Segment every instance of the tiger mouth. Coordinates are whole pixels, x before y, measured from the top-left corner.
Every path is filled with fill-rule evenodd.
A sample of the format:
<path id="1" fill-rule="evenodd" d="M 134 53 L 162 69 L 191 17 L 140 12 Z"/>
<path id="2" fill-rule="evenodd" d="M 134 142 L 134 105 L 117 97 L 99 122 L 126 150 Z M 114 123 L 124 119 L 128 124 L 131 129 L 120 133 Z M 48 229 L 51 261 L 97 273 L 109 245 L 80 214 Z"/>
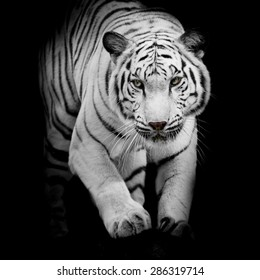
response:
<path id="1" fill-rule="evenodd" d="M 151 140 L 154 142 L 164 142 L 175 139 L 182 129 L 183 125 L 183 123 L 180 123 L 180 124 L 174 127 L 172 127 L 162 131 L 150 131 L 152 130 L 142 128 L 137 126 L 136 129 L 136 130 L 141 136 L 147 140 Z"/>

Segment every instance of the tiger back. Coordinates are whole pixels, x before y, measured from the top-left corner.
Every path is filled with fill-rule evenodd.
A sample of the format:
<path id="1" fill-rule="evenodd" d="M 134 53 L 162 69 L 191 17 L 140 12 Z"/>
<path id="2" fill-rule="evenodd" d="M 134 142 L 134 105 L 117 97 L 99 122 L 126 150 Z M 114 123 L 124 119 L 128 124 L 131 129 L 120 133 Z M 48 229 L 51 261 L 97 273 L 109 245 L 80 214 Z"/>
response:
<path id="1" fill-rule="evenodd" d="M 196 170 L 196 161 L 197 131 L 196 118 L 205 108 L 210 96 L 210 80 L 208 71 L 202 61 L 203 53 L 201 46 L 203 41 L 200 35 L 194 32 L 185 32 L 179 21 L 161 9 L 155 8 L 147 8 L 137 1 L 101 1 L 77 1 L 74 8 L 68 14 L 63 26 L 47 44 L 40 55 L 40 86 L 45 107 L 46 123 L 45 151 L 46 157 L 46 192 L 50 202 L 50 219 L 51 231 L 54 236 L 62 236 L 67 234 L 66 213 L 63 200 L 64 186 L 73 174 L 78 176 L 90 193 L 108 232 L 113 238 L 130 236 L 151 228 L 151 217 L 143 207 L 145 200 L 144 192 L 146 166 L 151 161 L 157 168 L 155 191 L 158 197 L 157 229 L 172 233 L 174 228 L 184 222 L 188 223 Z"/>

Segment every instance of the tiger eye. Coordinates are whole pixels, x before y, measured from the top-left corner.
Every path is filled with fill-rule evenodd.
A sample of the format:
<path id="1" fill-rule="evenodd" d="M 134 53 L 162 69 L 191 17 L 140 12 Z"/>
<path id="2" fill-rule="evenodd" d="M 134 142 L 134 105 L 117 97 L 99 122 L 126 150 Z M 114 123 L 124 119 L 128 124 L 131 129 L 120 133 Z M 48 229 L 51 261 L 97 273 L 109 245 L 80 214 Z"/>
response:
<path id="1" fill-rule="evenodd" d="M 134 86 L 134 87 L 138 88 L 142 88 L 143 86 L 143 84 L 140 80 L 136 79 L 134 80 L 131 81 L 131 82 Z"/>
<path id="2" fill-rule="evenodd" d="M 182 79 L 182 77 L 178 76 L 174 77 L 171 81 L 171 85 L 174 86 L 178 85 L 181 81 Z"/>

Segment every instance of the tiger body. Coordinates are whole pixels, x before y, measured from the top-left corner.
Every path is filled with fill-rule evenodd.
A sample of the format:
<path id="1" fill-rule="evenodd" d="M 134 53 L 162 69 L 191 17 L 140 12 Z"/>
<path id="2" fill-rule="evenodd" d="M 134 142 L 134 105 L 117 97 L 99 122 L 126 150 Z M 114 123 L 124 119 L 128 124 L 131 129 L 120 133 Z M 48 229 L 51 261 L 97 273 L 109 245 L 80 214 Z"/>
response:
<path id="1" fill-rule="evenodd" d="M 46 137 L 45 141 L 46 161 L 46 191 L 51 202 L 52 228 L 56 235 L 65 235 L 68 230 L 64 219 L 65 213 L 62 199 L 65 181 L 69 181 L 73 174 L 77 175 L 89 191 L 107 230 L 112 237 L 123 237 L 139 233 L 152 227 L 149 213 L 143 208 L 144 202 L 145 172 L 148 162 L 157 164 L 156 192 L 158 199 L 157 227 L 164 231 L 169 231 L 173 225 L 181 221 L 188 221 L 195 177 L 197 155 L 196 151 L 197 135 L 196 116 L 203 111 L 209 99 L 210 83 L 208 72 L 200 57 L 201 53 L 196 48 L 197 38 L 193 33 L 188 37 L 179 21 L 164 11 L 146 8 L 137 1 L 100 1 L 79 1 L 68 15 L 64 25 L 48 43 L 40 54 L 40 84 L 45 107 L 46 121 Z"/>

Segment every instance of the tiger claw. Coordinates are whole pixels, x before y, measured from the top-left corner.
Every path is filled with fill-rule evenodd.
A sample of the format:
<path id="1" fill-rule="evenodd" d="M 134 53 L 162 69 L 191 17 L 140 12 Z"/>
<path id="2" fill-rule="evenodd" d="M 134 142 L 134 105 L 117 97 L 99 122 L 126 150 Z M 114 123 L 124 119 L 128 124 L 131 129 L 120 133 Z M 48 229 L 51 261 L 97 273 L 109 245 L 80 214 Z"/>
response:
<path id="1" fill-rule="evenodd" d="M 172 236 L 186 238 L 194 240 L 195 239 L 193 231 L 191 227 L 188 223 L 184 221 L 179 221 L 181 222 L 178 222 L 171 233 Z"/>
<path id="2" fill-rule="evenodd" d="M 175 220 L 172 218 L 168 217 L 164 217 L 161 221 L 160 223 L 159 230 L 163 232 L 167 232 L 172 231 L 170 230 L 174 227 L 175 223 Z"/>
<path id="3" fill-rule="evenodd" d="M 131 236 L 136 235 L 147 229 L 151 228 L 151 220 L 150 216 L 146 210 L 142 209 L 138 209 L 134 210 L 127 211 L 129 212 L 125 214 L 124 214 L 113 222 L 111 229 L 112 230 L 109 230 L 110 235 L 114 238 L 122 238 Z"/>
<path id="4" fill-rule="evenodd" d="M 163 232 L 166 232 L 175 237 L 188 237 L 192 239 L 194 239 L 193 231 L 188 223 L 184 221 L 180 221 L 176 223 L 174 219 L 172 218 L 166 217 L 162 219 L 160 225 L 159 230 Z"/>

